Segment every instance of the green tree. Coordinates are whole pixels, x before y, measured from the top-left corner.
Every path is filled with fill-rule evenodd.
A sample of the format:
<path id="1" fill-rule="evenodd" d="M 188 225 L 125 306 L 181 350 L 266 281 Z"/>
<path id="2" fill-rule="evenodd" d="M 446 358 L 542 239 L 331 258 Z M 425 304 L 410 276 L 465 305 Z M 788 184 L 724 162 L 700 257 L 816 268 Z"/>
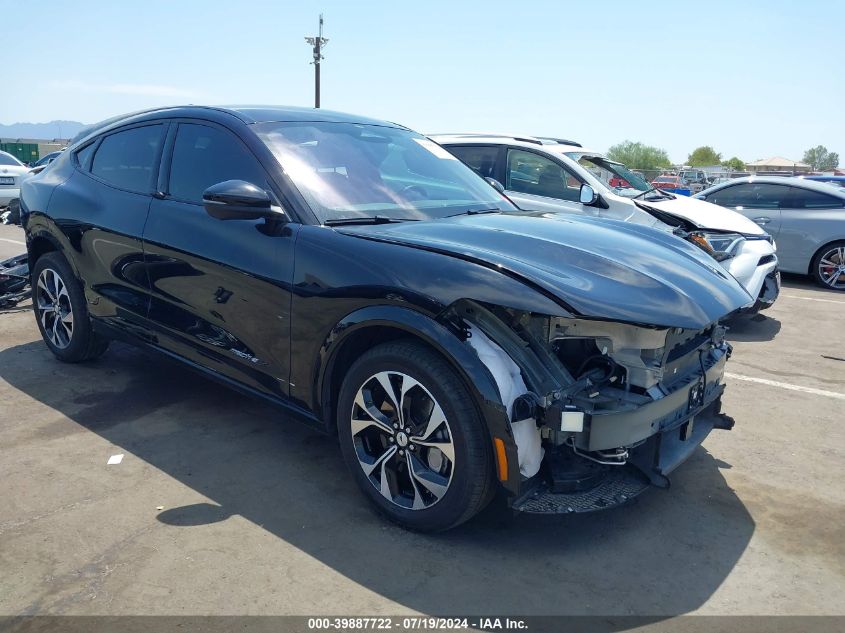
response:
<path id="1" fill-rule="evenodd" d="M 656 147 L 645 145 L 641 143 L 627 140 L 611 147 L 608 151 L 608 157 L 612 160 L 625 164 L 628 168 L 644 170 L 656 170 L 671 166 L 671 162 L 665 150 Z"/>
<path id="2" fill-rule="evenodd" d="M 746 167 L 744 162 L 740 159 L 735 156 L 731 158 L 722 162 L 722 166 L 729 168 L 734 171 L 745 171 Z"/>
<path id="3" fill-rule="evenodd" d="M 809 149 L 804 153 L 803 162 L 810 165 L 814 171 L 825 171 L 835 169 L 839 164 L 839 158 L 838 153 L 828 151 L 826 147 L 820 145 L 816 147 Z"/>
<path id="4" fill-rule="evenodd" d="M 721 154 L 716 152 L 711 146 L 702 146 L 695 149 L 688 157 L 687 164 L 694 167 L 717 165 L 721 164 Z"/>

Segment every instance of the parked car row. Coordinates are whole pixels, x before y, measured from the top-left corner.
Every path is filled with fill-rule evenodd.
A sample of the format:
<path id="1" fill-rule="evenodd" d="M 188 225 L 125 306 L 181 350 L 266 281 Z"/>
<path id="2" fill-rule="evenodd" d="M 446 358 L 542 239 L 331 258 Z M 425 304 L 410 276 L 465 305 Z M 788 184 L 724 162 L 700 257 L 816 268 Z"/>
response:
<path id="1" fill-rule="evenodd" d="M 0 209 L 7 207 L 12 200 L 20 197 L 20 185 L 24 178 L 29 173 L 30 169 L 14 156 L 6 152 L 0 151 Z"/>
<path id="2" fill-rule="evenodd" d="M 833 187 L 808 177 L 802 178 L 777 176 L 773 177 L 751 177 L 736 179 L 716 186 L 697 194 L 695 198 L 738 212 L 764 228 L 777 242 L 780 269 L 787 272 L 812 275 L 821 285 L 837 290 L 845 290 L 845 189 Z"/>
<path id="3" fill-rule="evenodd" d="M 103 355 L 114 338 L 166 355 L 227 385 L 276 403 L 294 418 L 337 437 L 353 478 L 375 508 L 400 525 L 419 530 L 445 530 L 473 517 L 498 493 L 516 511 L 535 513 L 588 512 L 623 504 L 651 486 L 668 487 L 670 475 L 714 429 L 731 429 L 734 421 L 720 410 L 725 364 L 732 353 L 721 322 L 744 309 L 763 307 L 777 295 L 777 260 L 770 237 L 754 221 L 721 206 L 659 192 L 621 164 L 565 140 L 459 135 L 430 139 L 396 124 L 321 110 L 259 107 L 226 108 L 186 106 L 135 113 L 91 127 L 45 170 L 23 181 L 21 203 L 37 324 L 47 347 L 62 362 L 83 362 Z"/>
<path id="4" fill-rule="evenodd" d="M 779 293 L 780 283 L 777 257 L 772 239 L 761 227 L 739 214 L 652 187 L 637 174 L 597 152 L 582 147 L 539 138 L 468 135 L 452 134 L 431 137 L 482 176 L 494 179 L 500 183 L 505 194 L 522 209 L 573 213 L 596 217 L 602 217 L 639 224 L 682 235 L 690 242 L 698 246 L 735 277 L 755 300 L 750 310 L 760 310 L 771 306 Z M 588 186 L 594 195 L 584 201 L 580 198 L 582 185 Z M 625 186 L 612 186 L 623 181 Z"/>
<path id="5" fill-rule="evenodd" d="M 8 152 L 0 151 L 0 212 L 20 197 L 20 185 L 25 178 L 40 172 L 61 154 L 61 150 L 46 155 L 30 167 Z"/>

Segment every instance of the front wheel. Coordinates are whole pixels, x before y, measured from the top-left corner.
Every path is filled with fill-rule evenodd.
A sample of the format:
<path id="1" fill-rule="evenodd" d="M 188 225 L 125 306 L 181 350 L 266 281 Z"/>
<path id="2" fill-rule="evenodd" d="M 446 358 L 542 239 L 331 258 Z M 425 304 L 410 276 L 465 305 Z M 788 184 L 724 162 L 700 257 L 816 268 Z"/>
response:
<path id="1" fill-rule="evenodd" d="M 488 436 L 471 398 L 460 378 L 447 362 L 428 348 L 413 341 L 401 341 L 378 345 L 353 364 L 344 380 L 339 397 L 337 420 L 342 451 L 359 487 L 380 512 L 407 528 L 423 531 L 445 530 L 471 518 L 489 502 L 493 492 L 492 457 Z"/>

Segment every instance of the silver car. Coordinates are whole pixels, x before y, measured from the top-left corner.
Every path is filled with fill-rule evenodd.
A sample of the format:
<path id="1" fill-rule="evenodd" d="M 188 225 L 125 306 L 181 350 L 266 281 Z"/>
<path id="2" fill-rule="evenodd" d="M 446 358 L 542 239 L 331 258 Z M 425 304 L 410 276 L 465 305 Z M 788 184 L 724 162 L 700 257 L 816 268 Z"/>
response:
<path id="1" fill-rule="evenodd" d="M 14 156 L 6 152 L 0 151 L 0 208 L 6 207 L 14 199 L 20 198 L 19 192 L 20 184 L 29 172 L 29 167 L 26 166 Z"/>
<path id="2" fill-rule="evenodd" d="M 733 180 L 710 188 L 693 197 L 737 211 L 763 227 L 776 241 L 781 271 L 812 275 L 821 285 L 845 292 L 845 190 L 822 183 L 794 177 L 757 177 L 753 176 Z"/>

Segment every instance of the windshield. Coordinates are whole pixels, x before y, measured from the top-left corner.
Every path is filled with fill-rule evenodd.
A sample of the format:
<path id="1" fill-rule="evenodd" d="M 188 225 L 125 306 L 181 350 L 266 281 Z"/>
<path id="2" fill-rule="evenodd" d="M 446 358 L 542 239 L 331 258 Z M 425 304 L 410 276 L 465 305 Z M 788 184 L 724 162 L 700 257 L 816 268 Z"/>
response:
<path id="1" fill-rule="evenodd" d="M 567 155 L 589 171 L 606 186 L 617 194 L 629 197 L 633 197 L 652 188 L 644 177 L 630 170 L 620 163 L 599 156 L 576 152 L 568 152 Z"/>
<path id="2" fill-rule="evenodd" d="M 377 216 L 397 220 L 422 220 L 487 210 L 517 210 L 501 194 L 451 154 L 429 139 L 404 129 L 374 125 L 328 122 L 269 122 L 254 125 L 254 130 L 270 149 L 321 221 Z"/>
<path id="3" fill-rule="evenodd" d="M 9 154 L 4 152 L 0 152 L 0 165 L 9 166 L 22 166 L 22 163 L 13 156 Z"/>

